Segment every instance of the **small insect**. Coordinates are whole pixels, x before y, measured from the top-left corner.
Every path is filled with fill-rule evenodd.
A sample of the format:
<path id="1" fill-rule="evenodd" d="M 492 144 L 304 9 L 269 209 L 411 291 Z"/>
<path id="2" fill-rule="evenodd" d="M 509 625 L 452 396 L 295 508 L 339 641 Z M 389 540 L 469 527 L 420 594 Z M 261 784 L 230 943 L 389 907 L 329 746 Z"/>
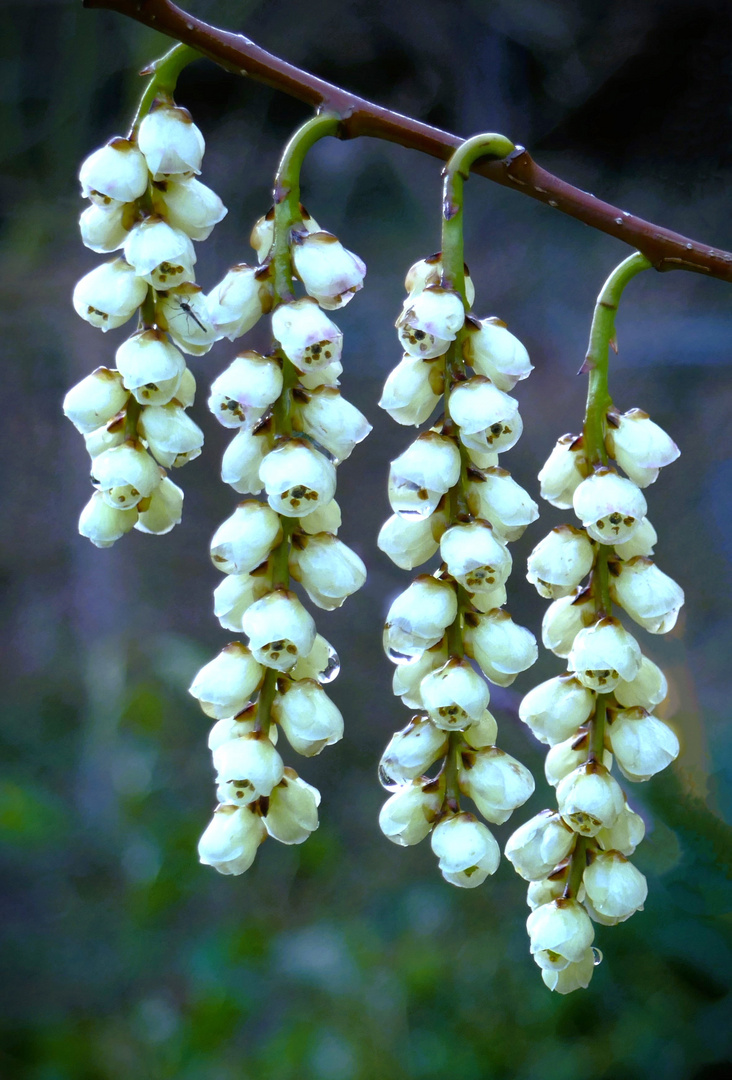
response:
<path id="1" fill-rule="evenodd" d="M 185 300 L 179 300 L 178 302 L 181 310 L 187 317 L 193 319 L 194 321 L 204 333 L 207 332 L 206 326 L 202 323 L 193 310 L 189 302 Z"/>

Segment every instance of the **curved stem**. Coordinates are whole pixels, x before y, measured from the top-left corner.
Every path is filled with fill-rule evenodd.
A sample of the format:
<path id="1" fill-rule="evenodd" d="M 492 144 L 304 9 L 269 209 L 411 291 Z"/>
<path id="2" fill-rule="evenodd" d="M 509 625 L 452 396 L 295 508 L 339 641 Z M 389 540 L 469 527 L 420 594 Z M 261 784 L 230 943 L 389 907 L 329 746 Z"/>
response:
<path id="1" fill-rule="evenodd" d="M 150 74 L 151 77 L 141 99 L 130 129 L 130 138 L 135 136 L 142 120 L 149 111 L 156 98 L 172 100 L 178 77 L 185 66 L 194 60 L 201 58 L 201 53 L 187 45 L 178 44 L 166 54 L 148 66 L 141 74 Z"/>

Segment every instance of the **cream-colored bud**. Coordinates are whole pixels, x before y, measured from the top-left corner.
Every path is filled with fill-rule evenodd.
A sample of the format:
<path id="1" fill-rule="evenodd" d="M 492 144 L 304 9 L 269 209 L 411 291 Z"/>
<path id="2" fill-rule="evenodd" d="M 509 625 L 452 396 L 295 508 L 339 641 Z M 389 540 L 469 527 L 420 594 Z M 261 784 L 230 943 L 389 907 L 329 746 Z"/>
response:
<path id="1" fill-rule="evenodd" d="M 135 525 L 136 529 L 141 532 L 156 535 L 164 535 L 171 531 L 182 520 L 183 491 L 167 477 L 164 477 L 146 502 L 139 504 L 145 508 L 140 510 L 139 517 Z"/>
<path id="2" fill-rule="evenodd" d="M 362 287 L 367 267 L 359 257 L 347 249 L 330 232 L 308 232 L 304 234 L 295 232 L 291 249 L 295 273 L 301 280 L 307 293 L 312 297 L 326 310 L 334 310 L 345 306 Z"/>
<path id="3" fill-rule="evenodd" d="M 504 850 L 505 855 L 513 864 L 516 871 L 527 881 L 536 881 L 547 877 L 553 870 L 570 852 L 575 845 L 577 834 L 567 827 L 558 814 L 549 810 L 544 810 L 521 826 L 509 837 Z"/>
<path id="4" fill-rule="evenodd" d="M 297 408 L 296 413 L 302 424 L 302 430 L 333 455 L 339 463 L 349 457 L 356 445 L 365 439 L 373 427 L 357 408 L 341 396 L 337 388 L 323 386 L 307 396 L 307 400 Z"/>
<path id="5" fill-rule="evenodd" d="M 615 923 L 624 921 L 637 911 L 642 910 L 648 893 L 646 877 L 619 851 L 607 851 L 596 855 L 582 876 L 587 898 L 596 912 Z"/>
<path id="6" fill-rule="evenodd" d="M 431 558 L 439 548 L 439 533 L 445 528 L 446 518 L 444 513 L 437 512 L 426 518 L 407 519 L 395 513 L 382 526 L 377 539 L 377 546 L 401 569 L 410 570 Z"/>
<path id="7" fill-rule="evenodd" d="M 483 883 L 487 877 L 495 872 L 500 862 L 500 849 L 489 829 L 475 818 L 473 814 L 461 812 L 442 819 L 432 832 L 431 848 L 439 861 L 439 869 L 447 882 L 462 888 L 473 888 Z"/>
<path id="8" fill-rule="evenodd" d="M 119 372 L 100 366 L 69 390 L 64 398 L 63 411 L 81 433 L 91 433 L 107 423 L 123 408 L 129 395 L 122 382 L 122 378 Z"/>
<path id="9" fill-rule="evenodd" d="M 409 295 L 396 322 L 399 339 L 405 352 L 413 356 L 429 359 L 443 355 L 464 323 L 465 311 L 462 300 L 458 293 L 444 288 L 439 284 Z"/>
<path id="10" fill-rule="evenodd" d="M 198 672 L 189 689 L 189 693 L 196 698 L 205 714 L 216 719 L 231 717 L 242 711 L 261 684 L 264 674 L 263 668 L 254 659 L 250 651 L 240 642 L 232 642 Z"/>
<path id="11" fill-rule="evenodd" d="M 528 668 L 536 661 L 538 654 L 536 640 L 529 630 L 514 623 L 509 614 L 502 609 L 495 609 L 485 614 L 468 614 L 465 621 L 464 640 L 466 653 L 478 662 L 483 672 L 490 681 L 501 686 L 510 686 L 518 674 Z"/>
<path id="12" fill-rule="evenodd" d="M 645 781 L 668 766 L 679 754 L 679 742 L 677 736 L 668 725 L 641 707 L 609 712 L 608 736 L 619 767 L 626 778 L 636 781 Z"/>
<path id="13" fill-rule="evenodd" d="M 161 481 L 161 470 L 139 442 L 133 439 L 128 439 L 123 443 L 103 452 L 92 460 L 92 480 L 98 488 L 108 505 L 117 509 L 130 509 L 152 494 Z"/>
<path id="14" fill-rule="evenodd" d="M 260 478 L 264 484 L 269 504 L 278 514 L 291 518 L 304 517 L 330 502 L 334 495 L 336 487 L 335 467 L 325 456 L 300 439 L 288 439 L 264 457 L 260 470 Z"/>
<path id="15" fill-rule="evenodd" d="M 260 469 L 266 456 L 272 449 L 274 436 L 269 423 L 260 423 L 255 421 L 253 426 L 242 426 L 227 447 L 222 457 L 221 470 L 221 479 L 237 492 L 243 494 L 257 494 L 264 488 L 260 475 Z"/>
<path id="16" fill-rule="evenodd" d="M 425 676 L 444 665 L 448 658 L 446 639 L 444 636 L 437 644 L 425 650 L 407 663 L 396 664 L 392 682 L 393 694 L 401 697 L 404 704 L 408 707 L 422 710 L 424 706 L 421 695 L 421 683 Z"/>
<path id="17" fill-rule="evenodd" d="M 315 635 L 315 622 L 292 591 L 279 588 L 266 595 L 251 605 L 242 616 L 242 628 L 249 638 L 249 645 L 255 659 L 266 666 L 284 672 L 293 667 L 299 658 L 308 654 L 313 646 Z"/>
<path id="18" fill-rule="evenodd" d="M 602 828 L 612 828 L 626 805 L 621 787 L 604 766 L 592 761 L 580 766 L 563 778 L 557 786 L 557 799 L 559 812 L 567 824 L 575 831 L 584 836 L 595 836 Z"/>
<path id="19" fill-rule="evenodd" d="M 678 447 L 663 429 L 649 418 L 648 414 L 639 409 L 632 409 L 623 414 L 612 412 L 608 414 L 606 442 L 608 453 L 638 486 L 644 487 L 656 481 L 660 469 L 677 459 L 680 453 Z"/>
<path id="20" fill-rule="evenodd" d="M 257 600 L 261 599 L 271 589 L 270 569 L 268 563 L 264 563 L 255 573 L 228 574 L 214 590 L 214 613 L 223 628 L 236 632 L 242 632 L 241 621 L 245 611 Z"/>
<path id="21" fill-rule="evenodd" d="M 429 431 L 420 436 L 400 455 L 391 463 L 388 493 L 392 509 L 405 518 L 414 520 L 427 517 L 434 512 L 443 494 L 456 484 L 460 475 L 460 454 L 454 439 Z"/>
<path id="22" fill-rule="evenodd" d="M 264 357 L 253 351 L 246 351 L 239 354 L 229 366 L 212 383 L 208 404 L 211 411 L 223 426 L 233 428 L 258 420 L 266 410 L 282 393 L 283 379 L 281 365 L 274 358 Z"/>
<path id="23" fill-rule="evenodd" d="M 320 803 L 320 792 L 314 787 L 304 781 L 290 768 L 286 768 L 282 780 L 272 790 L 269 797 L 269 804 L 264 819 L 265 826 L 270 836 L 285 844 L 298 844 L 304 842 L 319 826 L 317 809 Z"/>
<path id="24" fill-rule="evenodd" d="M 204 437 L 202 431 L 180 406 L 171 402 L 162 406 L 148 406 L 142 410 L 138 428 L 150 451 L 158 462 L 165 467 L 180 467 L 200 455 Z"/>
<path id="25" fill-rule="evenodd" d="M 420 653 L 434 645 L 441 639 L 445 629 L 454 621 L 457 613 L 457 600 L 454 586 L 449 582 L 437 580 L 426 575 L 420 575 L 409 587 L 394 600 L 387 615 L 384 633 L 384 647 L 388 657 L 396 663 L 403 663 L 406 658 L 417 657 Z"/>
<path id="26" fill-rule="evenodd" d="M 74 289 L 72 299 L 74 310 L 85 320 L 105 332 L 123 325 L 141 305 L 147 295 L 148 285 L 132 266 L 121 257 L 100 265 L 82 277 Z"/>
<path id="27" fill-rule="evenodd" d="M 632 855 L 645 836 L 645 823 L 640 816 L 629 808 L 627 803 L 613 826 L 609 828 L 603 828 L 597 833 L 595 839 L 604 850 L 614 850 L 619 851 L 626 856 Z"/>
<path id="28" fill-rule="evenodd" d="M 164 333 L 156 330 L 137 331 L 117 349 L 115 360 L 125 385 L 142 405 L 164 405 L 173 399 L 178 391 L 186 368 L 184 357 L 179 350 L 169 343 Z"/>
<path id="29" fill-rule="evenodd" d="M 533 778 L 529 770 L 514 758 L 497 747 L 492 746 L 477 750 L 463 751 L 459 771 L 459 782 L 461 791 L 473 800 L 481 814 L 491 823 L 500 824 L 506 821 L 517 807 L 523 805 L 533 793 L 535 786 Z"/>
<path id="30" fill-rule="evenodd" d="M 671 578 L 658 569 L 651 559 L 638 556 L 627 561 L 611 564 L 610 595 L 614 602 L 620 604 L 633 620 L 649 632 L 657 634 L 668 632 L 675 626 L 679 611 L 684 602 L 684 590 Z"/>
<path id="31" fill-rule="evenodd" d="M 551 746 L 573 736 L 577 729 L 589 719 L 595 707 L 595 695 L 570 674 L 564 674 L 541 683 L 526 694 L 519 706 L 519 717 L 528 726 L 539 741 Z"/>
<path id="32" fill-rule="evenodd" d="M 216 224 L 223 220 L 228 211 L 217 194 L 193 177 L 172 181 L 159 181 L 153 185 L 153 199 L 157 211 L 172 227 L 182 230 L 195 241 L 202 241 L 208 238 Z"/>
<path id="33" fill-rule="evenodd" d="M 612 545 L 630 539 L 637 530 L 647 511 L 646 500 L 637 485 L 630 480 L 621 477 L 612 469 L 604 467 L 597 470 L 580 484 L 574 492 L 573 501 L 574 510 L 591 537 L 601 543 Z"/>
<path id="34" fill-rule="evenodd" d="M 318 755 L 324 748 L 337 742 L 342 738 L 344 729 L 343 716 L 316 680 L 302 679 L 288 685 L 284 691 L 276 695 L 272 707 L 272 715 L 282 728 L 293 750 L 301 755 L 309 757 Z"/>
<path id="35" fill-rule="evenodd" d="M 263 796 L 268 796 L 274 787 L 282 778 L 284 771 L 282 759 L 270 740 L 261 732 L 255 732 L 223 743 L 212 752 L 214 767 L 218 775 L 218 784 L 226 798 L 219 801 L 232 803 L 236 805 L 246 805 Z"/>
<path id="36" fill-rule="evenodd" d="M 401 362 L 392 370 L 387 378 L 379 404 L 395 421 L 403 425 L 419 426 L 430 416 L 438 402 L 444 381 L 444 365 L 437 360 L 426 360 L 406 354 Z"/>
<path id="37" fill-rule="evenodd" d="M 523 427 L 516 400 L 496 387 L 484 376 L 477 375 L 457 386 L 450 395 L 450 415 L 460 429 L 460 440 L 466 447 L 485 452 L 503 452 L 515 445 L 521 435 Z"/>
<path id="38" fill-rule="evenodd" d="M 81 512 L 78 527 L 80 534 L 89 539 L 98 548 L 108 548 L 126 533 L 134 527 L 139 515 L 136 507 L 129 509 L 118 509 L 109 505 L 102 492 L 96 491 Z"/>
<path id="39" fill-rule="evenodd" d="M 400 846 L 410 846 L 419 843 L 430 833 L 441 806 L 443 793 L 437 783 L 423 784 L 416 780 L 403 786 L 390 797 L 382 807 L 379 816 L 379 826 L 384 835 L 394 843 Z"/>
<path id="40" fill-rule="evenodd" d="M 497 535 L 489 523 L 480 519 L 469 523 L 454 525 L 443 534 L 440 543 L 440 552 L 450 574 L 454 578 L 470 592 L 484 592 L 497 588 L 505 583 L 511 571 L 512 559 L 501 537 Z"/>
<path id="41" fill-rule="evenodd" d="M 220 873 L 227 875 L 238 875 L 244 872 L 252 865 L 259 845 L 266 836 L 266 830 L 260 816 L 247 806 L 220 805 L 216 810 L 212 820 L 199 841 L 198 850 L 200 862 L 205 865 L 210 865 Z"/>
<path id="42" fill-rule="evenodd" d="M 439 252 L 418 261 L 411 266 L 405 278 L 405 288 L 408 294 L 419 293 L 429 286 L 441 286 L 443 274 L 442 253 Z M 475 289 L 466 264 L 464 264 L 465 284 L 465 291 L 468 308 L 472 307 L 475 299 Z"/>
<path id="43" fill-rule="evenodd" d="M 586 532 L 569 525 L 561 525 L 553 529 L 529 554 L 527 579 L 534 585 L 541 596 L 551 599 L 557 599 L 571 594 L 592 568 L 594 559 L 594 546 Z"/>
<path id="44" fill-rule="evenodd" d="M 318 306 L 315 300 L 310 297 L 282 304 L 276 308 L 272 316 L 272 332 L 287 356 L 299 371 L 308 372 L 324 368 L 340 360 L 342 349 L 342 333 Z"/>
<path id="45" fill-rule="evenodd" d="M 636 639 L 625 630 L 616 618 L 602 618 L 592 625 L 580 630 L 577 634 L 568 657 L 568 667 L 586 687 L 601 693 L 607 693 L 614 690 L 621 678 L 627 681 L 632 680 L 640 670 L 642 655 Z"/>
<path id="46" fill-rule="evenodd" d="M 340 663 L 337 653 L 331 644 L 319 634 L 317 633 L 312 647 L 307 655 L 299 658 L 296 664 L 288 673 L 288 677 L 293 680 L 314 679 L 322 685 L 327 685 L 337 677 L 340 671 Z"/>
<path id="47" fill-rule="evenodd" d="M 81 166 L 79 176 L 83 196 L 103 205 L 110 199 L 120 203 L 132 202 L 144 194 L 148 185 L 148 169 L 145 159 L 138 149 L 130 140 L 119 137 L 115 137 L 87 157 Z"/>
<path id="48" fill-rule="evenodd" d="M 537 519 L 539 515 L 538 507 L 525 490 L 513 480 L 509 472 L 497 466 L 490 466 L 481 471 L 469 470 L 466 491 L 469 509 L 477 517 L 489 521 L 496 532 L 508 542 L 519 539 L 525 530 L 526 526 Z"/>
<path id="49" fill-rule="evenodd" d="M 497 722 L 492 714 L 487 709 L 478 720 L 463 730 L 463 737 L 468 746 L 477 749 L 494 746 L 497 739 Z"/>
<path id="50" fill-rule="evenodd" d="M 199 173 L 205 146 L 204 139 L 199 129 L 193 122 L 187 109 L 158 101 L 142 120 L 138 134 L 138 144 L 154 180 L 178 179 Z"/>
<path id="51" fill-rule="evenodd" d="M 282 528 L 280 518 L 268 507 L 255 500 L 247 500 L 239 504 L 234 513 L 220 525 L 211 541 L 210 549 L 212 561 L 218 569 L 227 574 L 240 574 L 249 573 L 262 563 L 282 539 Z"/>
<path id="52" fill-rule="evenodd" d="M 657 705 L 664 701 L 668 693 L 668 683 L 666 677 L 659 667 L 644 655 L 641 662 L 641 666 L 636 676 L 631 681 L 620 680 L 614 691 L 616 699 L 621 706 L 628 707 L 639 706 L 650 711 Z"/>
<path id="53" fill-rule="evenodd" d="M 290 554 L 290 571 L 295 580 L 301 582 L 313 603 L 325 610 L 333 610 L 341 606 L 347 597 L 362 587 L 366 579 L 366 567 L 358 555 L 334 536 L 327 533 L 320 533 L 311 536 L 296 534 L 293 538 Z"/>
<path id="54" fill-rule="evenodd" d="M 192 282 L 184 282 L 176 288 L 156 293 L 155 316 L 158 326 L 170 334 L 175 344 L 185 352 L 192 355 L 205 355 L 212 347 L 219 336 L 211 321 L 206 298 L 201 288 Z"/>
<path id="55" fill-rule="evenodd" d="M 547 782 L 555 787 L 567 776 L 580 766 L 587 762 L 590 749 L 590 737 L 587 729 L 582 729 L 571 735 L 565 740 L 554 744 L 548 752 L 545 759 L 544 770 Z M 602 763 L 606 769 L 611 770 L 613 759 L 612 754 L 607 750 L 603 750 Z"/>
<path id="56" fill-rule="evenodd" d="M 538 475 L 541 496 L 553 506 L 564 509 L 572 507 L 574 493 L 589 471 L 584 452 L 583 436 L 571 434 L 565 434 L 558 440 Z"/>
<path id="57" fill-rule="evenodd" d="M 581 988 L 588 988 L 598 961 L 593 948 L 588 948 L 584 953 L 579 961 L 569 963 L 566 967 L 561 970 L 543 968 L 541 975 L 544 984 L 552 991 L 565 995 Z"/>
<path id="58" fill-rule="evenodd" d="M 654 547 L 658 539 L 656 530 L 648 519 L 644 517 L 630 538 L 621 543 L 616 542 L 614 546 L 617 559 L 628 560 L 636 556 L 650 557 L 654 552 Z"/>
<path id="59" fill-rule="evenodd" d="M 582 961 L 594 938 L 594 930 L 590 919 L 582 905 L 575 899 L 559 898 L 535 909 L 529 916 L 527 922 L 531 952 L 537 964 L 543 969 L 560 972 L 570 964 Z"/>
<path id="60" fill-rule="evenodd" d="M 500 391 L 511 391 L 517 382 L 528 377 L 533 368 L 526 349 L 520 341 L 498 320 L 494 318 L 483 319 L 477 326 L 468 321 L 463 342 L 463 354 L 466 360 L 473 368 L 477 374 L 487 377 Z"/>
<path id="61" fill-rule="evenodd" d="M 393 735 L 382 756 L 380 764 L 380 773 L 396 783 L 401 784 L 423 776 L 438 759 L 445 755 L 448 745 L 448 735 L 435 725 L 426 716 L 414 716 L 406 727 Z"/>
<path id="62" fill-rule="evenodd" d="M 108 206 L 100 206 L 93 203 L 80 215 L 79 224 L 82 242 L 87 248 L 99 253 L 109 253 L 122 247 L 126 239 L 129 229 L 127 224 L 126 207 L 124 203 L 113 202 Z"/>
<path id="63" fill-rule="evenodd" d="M 596 617 L 594 600 L 588 591 L 578 588 L 572 593 L 555 601 L 547 608 L 542 621 L 542 641 L 545 648 L 549 649 L 557 655 L 564 658 L 568 657 L 576 637 L 580 630 L 594 622 Z"/>
<path id="64" fill-rule="evenodd" d="M 207 300 L 209 316 L 218 336 L 227 338 L 233 341 L 251 329 L 263 314 L 271 309 L 273 296 L 272 284 L 265 271 L 245 264 L 237 264 L 230 268 L 220 283 L 215 286 L 208 295 Z"/>
<path id="65" fill-rule="evenodd" d="M 490 693 L 485 681 L 475 672 L 467 660 L 452 656 L 444 666 L 429 673 L 422 679 L 419 690 L 424 707 L 435 725 L 444 730 L 460 730 L 482 718 L 490 700 Z"/>

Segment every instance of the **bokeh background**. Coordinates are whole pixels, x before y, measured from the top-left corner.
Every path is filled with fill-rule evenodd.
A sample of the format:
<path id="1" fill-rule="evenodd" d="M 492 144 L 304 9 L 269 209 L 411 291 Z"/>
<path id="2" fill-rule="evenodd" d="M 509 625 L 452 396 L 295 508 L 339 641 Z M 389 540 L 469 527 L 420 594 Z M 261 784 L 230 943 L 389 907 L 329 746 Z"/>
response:
<path id="1" fill-rule="evenodd" d="M 197 864 L 195 846 L 214 801 L 206 722 L 186 690 L 193 673 L 229 639 L 212 617 L 208 538 L 236 501 L 217 478 L 225 437 L 206 410 L 206 385 L 235 352 L 227 342 L 192 363 L 201 389 L 192 414 L 206 431 L 206 453 L 176 477 L 186 490 L 185 522 L 164 539 L 133 533 L 105 552 L 77 536 L 76 518 L 89 493 L 84 442 L 59 411 L 65 389 L 112 356 L 128 327 L 104 336 L 76 317 L 69 301 L 74 282 L 100 260 L 78 242 L 78 162 L 98 144 L 125 129 L 142 85 L 135 71 L 169 46 L 160 36 L 114 14 L 82 10 L 79 0 L 2 0 L 0 321 L 2 328 L 1 746 L 0 841 L 3 875 L 0 1075 L 9 1080 L 376 1080 L 441 1078 L 515 1080 L 723 1080 L 732 1075 L 730 877 L 730 628 L 732 357 L 729 285 L 688 274 L 644 275 L 630 286 L 618 323 L 620 354 L 612 361 L 612 389 L 619 407 L 641 406 L 674 435 L 684 453 L 648 492 L 660 566 L 685 586 L 688 603 L 673 634 L 641 642 L 673 682 L 666 711 L 683 740 L 678 764 L 630 794 L 649 826 L 636 860 L 651 884 L 646 910 L 618 928 L 599 928 L 596 942 L 606 955 L 589 989 L 563 999 L 546 991 L 527 951 L 525 887 L 507 864 L 477 891 L 460 891 L 442 883 L 428 845 L 398 850 L 379 835 L 376 765 L 384 744 L 409 714 L 390 693 L 391 668 L 380 650 L 380 623 L 391 599 L 410 579 L 376 550 L 388 463 L 411 438 L 376 407 L 382 381 L 399 356 L 393 332 L 406 267 L 439 245 L 440 164 L 378 141 L 323 142 L 308 159 L 303 190 L 310 211 L 369 263 L 367 287 L 338 318 L 347 337 L 342 391 L 370 417 L 375 433 L 338 472 L 345 538 L 368 562 L 369 584 L 337 613 L 317 613 L 319 629 L 338 646 L 343 669 L 331 692 L 347 718 L 344 742 L 309 762 L 292 761 L 324 793 L 320 829 L 302 848 L 266 843 L 246 876 L 226 879 Z M 631 211 L 722 247 L 732 248 L 732 22 L 728 0 L 401 0 L 191 0 L 190 9 L 368 97 L 464 135 L 502 130 L 562 176 Z M 476 177 L 467 185 L 467 250 L 482 314 L 499 314 L 528 345 L 537 370 L 518 390 L 526 433 L 505 464 L 536 495 L 536 473 L 558 435 L 580 425 L 585 385 L 579 376 L 594 298 L 607 273 L 627 252 L 620 243 Z M 268 189 L 282 142 L 307 113 L 299 103 L 201 61 L 184 72 L 178 91 L 209 141 L 202 179 L 222 195 L 230 214 L 199 251 L 199 280 L 209 288 L 232 262 L 249 259 L 249 226 L 269 205 Z M 494 696 L 503 744 L 541 777 L 535 796 L 513 824 L 551 804 L 538 747 L 516 719 L 517 700 L 532 684 L 559 672 L 558 660 L 544 654 L 534 669 Z M 522 559 L 563 514 L 548 508 L 514 549 L 511 613 L 537 632 L 544 607 L 522 575 Z"/>

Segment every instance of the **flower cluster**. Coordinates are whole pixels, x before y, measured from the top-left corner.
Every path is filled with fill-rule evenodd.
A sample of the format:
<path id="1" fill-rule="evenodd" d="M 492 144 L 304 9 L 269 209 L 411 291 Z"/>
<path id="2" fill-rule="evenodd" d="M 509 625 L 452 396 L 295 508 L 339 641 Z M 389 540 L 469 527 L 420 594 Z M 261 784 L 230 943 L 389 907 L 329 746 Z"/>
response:
<path id="1" fill-rule="evenodd" d="M 466 313 L 461 295 L 445 283 L 440 254 L 414 264 L 406 278 L 407 297 L 396 327 L 406 355 L 388 377 L 380 404 L 399 424 L 416 426 L 427 420 L 444 392 L 444 415 L 391 464 L 388 495 L 394 513 L 380 530 L 378 545 L 400 568 L 410 570 L 439 553 L 440 564 L 434 575 L 422 574 L 390 605 L 384 633 L 384 649 L 396 665 L 392 689 L 417 715 L 390 740 L 381 762 L 382 783 L 392 793 L 378 819 L 383 833 L 396 844 L 411 846 L 432 833 L 432 847 L 445 880 L 461 887 L 474 888 L 497 869 L 501 852 L 490 830 L 472 813 L 461 809 L 460 796 L 469 796 L 484 819 L 499 825 L 532 794 L 535 782 L 526 768 L 496 746 L 497 724 L 489 709 L 489 681 L 505 688 L 535 661 L 538 648 L 531 632 L 515 624 L 503 607 L 512 560 L 507 546 L 538 516 L 537 505 L 498 463 L 499 455 L 514 445 L 523 431 L 516 401 L 508 392 L 532 370 L 526 350 L 497 318 L 478 321 Z M 473 283 L 465 280 L 468 307 L 473 300 Z M 439 763 L 435 776 L 425 775 Z"/>
<path id="2" fill-rule="evenodd" d="M 643 488 L 656 480 L 660 468 L 677 458 L 679 451 L 668 435 L 638 408 L 621 415 L 613 408 L 603 416 L 604 450 L 593 463 L 587 452 L 587 434 L 562 436 L 540 473 L 541 495 L 557 508 L 573 508 L 582 528 L 567 523 L 554 529 L 535 548 L 528 559 L 528 578 L 551 604 L 543 619 L 543 645 L 567 662 L 567 671 L 530 690 L 520 705 L 520 716 L 539 741 L 550 746 L 544 772 L 556 792 L 558 811 L 545 810 L 520 827 L 509 840 L 504 853 L 528 882 L 530 949 L 548 987 L 563 994 L 588 985 L 596 962 L 593 921 L 610 926 L 625 920 L 642 908 L 648 891 L 645 878 L 629 860 L 645 833 L 643 819 L 629 807 L 620 785 L 611 772 L 613 759 L 627 781 L 645 781 L 668 765 L 678 755 L 679 743 L 672 729 L 652 713 L 667 694 L 667 680 L 613 613 L 614 603 L 650 634 L 665 633 L 673 627 L 684 598 L 682 589 L 651 561 L 656 534 L 647 517 Z M 622 477 L 611 460 L 628 475 Z"/>
<path id="3" fill-rule="evenodd" d="M 323 311 L 344 306 L 361 286 L 365 270 L 363 263 L 307 216 L 287 226 L 289 271 L 283 284 L 271 264 L 277 221 L 273 211 L 256 224 L 251 238 L 264 266 L 258 269 L 241 265 L 231 272 L 231 284 L 218 289 L 218 302 L 223 309 L 231 292 L 249 299 L 256 310 L 260 282 L 271 273 L 277 283 L 272 325 L 274 345 L 268 356 L 242 351 L 213 383 L 208 405 L 221 424 L 236 431 L 222 461 L 222 479 L 240 494 L 267 499 L 246 498 L 220 526 L 211 541 L 212 563 L 226 576 L 214 592 L 214 610 L 222 627 L 249 639 L 232 642 L 197 674 L 190 689 L 206 714 L 216 720 L 209 741 L 217 777 L 217 809 L 199 844 L 200 861 L 225 874 L 241 874 L 252 864 L 258 847 L 267 834 L 286 844 L 302 843 L 318 825 L 319 792 L 285 765 L 276 747 L 279 727 L 295 752 L 309 758 L 343 737 L 343 716 L 322 688 L 338 675 L 338 655 L 317 631 L 314 620 L 289 584 L 294 577 L 317 607 L 332 611 L 365 582 L 366 570 L 359 556 L 336 537 L 342 518 L 335 499 L 336 467 L 371 430 L 366 418 L 340 395 L 342 333 Z M 278 302 L 291 291 L 293 272 L 303 284 L 308 296 Z"/>

